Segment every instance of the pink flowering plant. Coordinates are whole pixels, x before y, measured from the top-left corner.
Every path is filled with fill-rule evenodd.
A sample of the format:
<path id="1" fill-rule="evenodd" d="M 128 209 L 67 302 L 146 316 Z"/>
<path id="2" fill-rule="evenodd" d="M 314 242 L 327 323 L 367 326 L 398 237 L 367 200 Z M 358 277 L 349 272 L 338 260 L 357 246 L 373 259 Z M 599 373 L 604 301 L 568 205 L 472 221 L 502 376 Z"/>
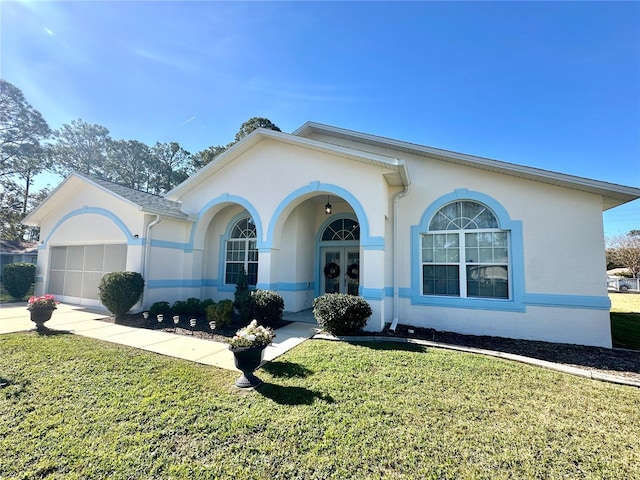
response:
<path id="1" fill-rule="evenodd" d="M 257 320 L 253 319 L 249 325 L 238 330 L 235 335 L 229 341 L 230 347 L 231 349 L 256 347 L 261 346 L 265 346 L 271 343 L 275 337 L 275 332 L 271 328 L 258 325 Z"/>
<path id="2" fill-rule="evenodd" d="M 55 309 L 59 303 L 55 299 L 54 295 L 46 294 L 42 296 L 33 296 L 29 298 L 27 308 L 28 310 L 43 309 Z"/>

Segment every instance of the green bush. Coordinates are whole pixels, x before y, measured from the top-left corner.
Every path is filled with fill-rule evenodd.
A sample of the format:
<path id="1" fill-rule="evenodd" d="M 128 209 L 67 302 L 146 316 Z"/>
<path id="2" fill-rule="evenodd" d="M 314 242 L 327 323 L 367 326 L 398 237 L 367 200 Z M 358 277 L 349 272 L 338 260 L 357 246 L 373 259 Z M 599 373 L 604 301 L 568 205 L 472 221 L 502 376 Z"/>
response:
<path id="1" fill-rule="evenodd" d="M 236 289 L 234 295 L 234 300 L 233 305 L 238 312 L 242 323 L 248 323 L 251 312 L 251 298 L 246 271 L 242 267 L 236 284 Z"/>
<path id="2" fill-rule="evenodd" d="M 14 300 L 22 300 L 30 289 L 35 280 L 35 275 L 36 265 L 29 263 L 17 262 L 4 265 L 3 270 L 3 279 L 4 287 Z"/>
<path id="3" fill-rule="evenodd" d="M 229 300 L 222 300 L 218 302 L 207 306 L 206 311 L 207 321 L 216 321 L 216 327 L 223 327 L 231 324 L 234 307 L 233 305 L 233 301 Z"/>
<path id="4" fill-rule="evenodd" d="M 251 302 L 250 305 L 250 317 L 257 320 L 260 325 L 267 326 L 272 326 L 281 321 L 284 307 L 284 300 L 277 292 L 270 290 L 263 290 L 259 289 L 250 293 Z"/>
<path id="5" fill-rule="evenodd" d="M 174 302 L 171 308 L 173 315 L 187 315 L 187 305 L 186 301 L 179 300 L 175 302 Z"/>
<path id="6" fill-rule="evenodd" d="M 313 304 L 313 314 L 320 327 L 332 334 L 337 335 L 351 335 L 360 331 L 366 324 L 368 319 L 372 314 L 371 306 L 361 297 L 343 294 L 325 294 L 314 299 Z"/>
<path id="7" fill-rule="evenodd" d="M 164 301 L 160 301 L 152 304 L 149 310 L 149 316 L 153 321 L 157 322 L 157 314 L 163 314 L 165 318 L 169 319 L 173 314 L 171 306 L 168 302 Z"/>
<path id="8" fill-rule="evenodd" d="M 118 318 L 127 313 L 140 298 L 142 294 L 144 286 L 144 280 L 140 274 L 136 272 L 126 272 L 113 272 L 105 274 L 102 278 L 99 285 L 99 298 L 102 304 L 112 313 Z"/>
<path id="9" fill-rule="evenodd" d="M 203 315 L 206 314 L 206 310 L 210 305 L 214 305 L 215 303 L 215 301 L 213 299 L 209 298 L 210 299 L 206 299 L 201 302 L 201 307 L 204 313 L 203 314 Z"/>
<path id="10" fill-rule="evenodd" d="M 191 297 L 186 300 L 186 314 L 190 316 L 201 316 L 205 315 L 205 310 L 202 306 L 202 304 L 199 298 Z"/>

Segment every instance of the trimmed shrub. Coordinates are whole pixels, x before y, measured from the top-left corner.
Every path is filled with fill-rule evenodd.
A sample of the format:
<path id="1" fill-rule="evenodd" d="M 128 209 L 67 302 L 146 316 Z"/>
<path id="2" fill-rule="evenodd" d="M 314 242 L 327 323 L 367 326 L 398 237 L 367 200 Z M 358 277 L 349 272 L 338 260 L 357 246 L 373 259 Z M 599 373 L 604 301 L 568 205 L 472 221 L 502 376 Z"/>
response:
<path id="1" fill-rule="evenodd" d="M 250 317 L 257 320 L 260 325 L 269 326 L 274 325 L 282 320 L 284 305 L 284 300 L 278 293 L 272 290 L 264 290 L 258 289 L 250 293 L 251 301 L 251 313 Z"/>
<path id="2" fill-rule="evenodd" d="M 202 306 L 200 299 L 193 297 L 191 297 L 186 300 L 185 305 L 186 303 L 186 309 L 185 313 L 190 316 L 201 316 L 205 315 L 205 310 Z"/>
<path id="3" fill-rule="evenodd" d="M 116 318 L 121 317 L 131 309 L 141 297 L 144 286 L 144 279 L 138 272 L 113 272 L 105 274 L 102 278 L 99 285 L 99 298 L 101 302 Z"/>
<path id="4" fill-rule="evenodd" d="M 248 323 L 251 312 L 251 297 L 248 285 L 248 280 L 246 272 L 243 267 L 241 268 L 236 285 L 236 289 L 234 295 L 234 301 L 233 303 L 234 307 L 238 312 L 242 323 Z"/>
<path id="5" fill-rule="evenodd" d="M 233 305 L 233 301 L 229 300 L 222 300 L 206 307 L 206 311 L 207 321 L 216 321 L 216 327 L 223 327 L 231 324 L 234 307 Z"/>
<path id="6" fill-rule="evenodd" d="M 215 304 L 215 302 L 213 299 L 209 298 L 210 299 L 206 299 L 201 302 L 201 307 L 204 312 L 205 315 L 206 313 L 207 306 L 208 307 Z"/>
<path id="7" fill-rule="evenodd" d="M 373 314 L 370 305 L 361 297 L 343 294 L 325 294 L 314 299 L 313 304 L 313 313 L 316 320 L 321 328 L 334 335 L 351 335 L 357 333 L 366 325 L 368 318 Z"/>
<path id="8" fill-rule="evenodd" d="M 156 302 L 152 304 L 149 310 L 149 316 L 153 321 L 157 322 L 157 314 L 163 314 L 166 319 L 170 319 L 173 314 L 172 308 L 168 302 L 164 301 L 159 301 L 161 302 Z"/>
<path id="9" fill-rule="evenodd" d="M 174 302 L 171 308 L 173 315 L 186 315 L 187 313 L 187 305 L 186 301 L 179 300 L 175 302 Z"/>
<path id="10" fill-rule="evenodd" d="M 3 270 L 3 283 L 6 290 L 13 299 L 22 300 L 28 292 L 35 280 L 35 275 L 36 267 L 34 264 L 21 262 L 17 262 L 4 265 Z"/>

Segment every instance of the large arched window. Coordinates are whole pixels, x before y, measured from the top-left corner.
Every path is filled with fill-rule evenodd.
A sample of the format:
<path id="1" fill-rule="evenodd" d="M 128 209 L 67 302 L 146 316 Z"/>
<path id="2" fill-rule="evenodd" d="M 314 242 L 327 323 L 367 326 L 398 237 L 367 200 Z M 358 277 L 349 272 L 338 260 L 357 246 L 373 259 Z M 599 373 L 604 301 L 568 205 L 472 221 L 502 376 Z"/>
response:
<path id="1" fill-rule="evenodd" d="M 480 203 L 466 200 L 452 202 L 439 209 L 430 220 L 428 232 L 423 234 L 421 240 L 422 286 L 422 295 L 452 296 L 466 298 L 484 298 L 509 299 L 509 231 L 500 229 L 496 216 L 492 210 Z"/>
<path id="2" fill-rule="evenodd" d="M 233 285 L 237 283 L 238 277 L 242 268 L 246 271 L 249 285 L 254 286 L 257 284 L 258 265 L 258 252 L 256 242 L 256 227 L 251 218 L 246 217 L 239 219 L 231 229 L 229 237 L 226 242 L 225 265 L 225 284 Z"/>

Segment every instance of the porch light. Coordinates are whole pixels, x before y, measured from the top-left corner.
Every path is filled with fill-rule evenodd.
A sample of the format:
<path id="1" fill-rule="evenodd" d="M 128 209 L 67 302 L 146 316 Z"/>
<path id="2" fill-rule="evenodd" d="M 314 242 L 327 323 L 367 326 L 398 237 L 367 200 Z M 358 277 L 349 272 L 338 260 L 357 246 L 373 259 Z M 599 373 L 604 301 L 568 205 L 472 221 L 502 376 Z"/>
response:
<path id="1" fill-rule="evenodd" d="M 326 215 L 330 215 L 332 212 L 332 206 L 329 202 L 329 195 L 327 199 L 327 203 L 325 206 L 325 213 Z"/>

